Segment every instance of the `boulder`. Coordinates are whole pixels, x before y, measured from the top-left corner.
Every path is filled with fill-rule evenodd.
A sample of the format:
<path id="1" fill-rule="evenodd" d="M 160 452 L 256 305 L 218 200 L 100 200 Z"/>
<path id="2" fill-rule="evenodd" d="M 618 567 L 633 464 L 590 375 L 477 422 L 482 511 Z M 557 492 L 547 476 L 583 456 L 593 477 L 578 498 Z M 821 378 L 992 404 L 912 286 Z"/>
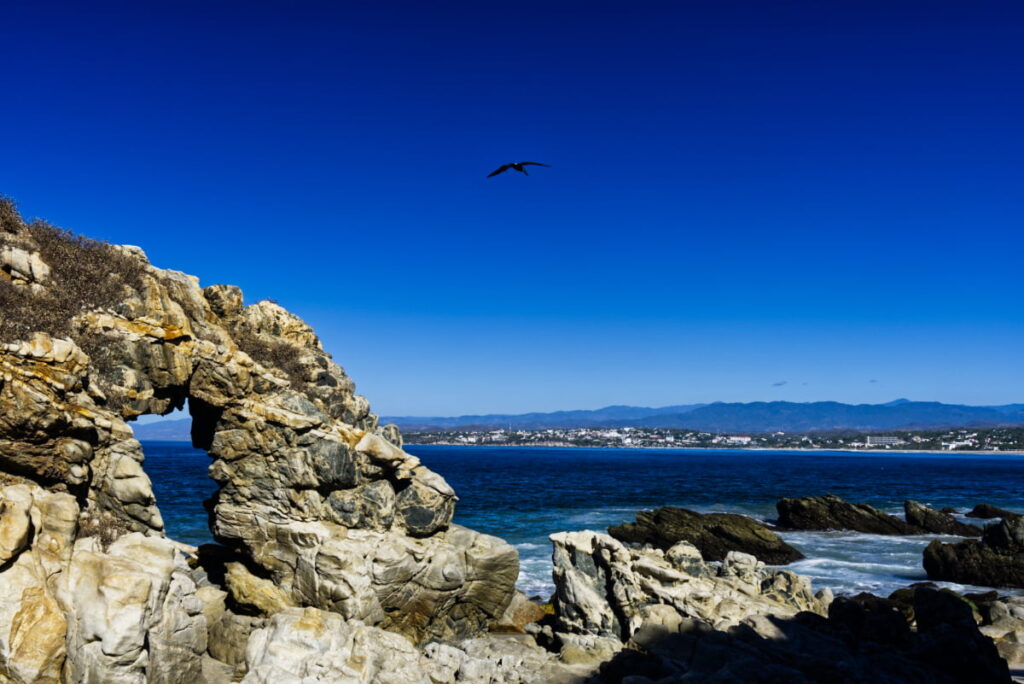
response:
<path id="1" fill-rule="evenodd" d="M 982 533 L 982 527 L 957 521 L 952 515 L 935 510 L 912 500 L 905 500 L 904 505 L 906 522 L 927 533 L 972 537 L 980 537 Z"/>
<path id="2" fill-rule="evenodd" d="M 985 528 L 981 541 L 969 540 L 953 544 L 934 541 L 925 548 L 923 563 L 929 579 L 986 586 L 1024 588 L 1024 517 L 1005 518 L 999 523 Z"/>
<path id="3" fill-rule="evenodd" d="M 1010 511 L 988 504 L 976 504 L 973 509 L 965 515 L 968 517 L 982 519 L 1007 518 L 1020 517 L 1021 514 Z"/>
<path id="4" fill-rule="evenodd" d="M 867 504 L 851 504 L 837 496 L 830 494 L 822 497 L 783 498 L 777 502 L 779 528 L 799 530 L 849 530 L 882 535 L 909 535 L 923 533 L 920 529 L 905 521 L 885 513 Z"/>
<path id="5" fill-rule="evenodd" d="M 610 527 L 608 531 L 611 536 L 625 543 L 646 544 L 665 550 L 682 541 L 687 541 L 698 548 L 704 560 L 721 562 L 731 550 L 747 553 L 770 565 L 785 565 L 805 556 L 785 542 L 769 528 L 753 519 L 743 515 L 724 513 L 702 514 L 678 507 L 662 507 L 657 509 L 638 513 L 635 522 Z"/>

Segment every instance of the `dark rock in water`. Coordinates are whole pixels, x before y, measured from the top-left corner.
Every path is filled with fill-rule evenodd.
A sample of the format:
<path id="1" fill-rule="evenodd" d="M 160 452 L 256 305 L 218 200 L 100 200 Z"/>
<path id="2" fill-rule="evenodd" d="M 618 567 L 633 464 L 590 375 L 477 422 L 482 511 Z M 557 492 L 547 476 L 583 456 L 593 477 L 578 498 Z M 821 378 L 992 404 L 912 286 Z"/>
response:
<path id="1" fill-rule="evenodd" d="M 746 516 L 726 513 L 703 514 L 677 507 L 663 507 L 651 511 L 638 513 L 636 522 L 610 527 L 608 531 L 611 536 L 625 543 L 648 544 L 666 550 L 680 541 L 687 541 L 697 547 L 705 561 L 722 561 L 728 552 L 737 551 L 750 554 L 769 565 L 781 565 L 791 563 L 804 557 L 800 552 L 783 541 L 779 536 L 764 525 Z"/>
<path id="2" fill-rule="evenodd" d="M 941 513 L 944 513 L 952 515 L 957 513 L 957 508 L 946 506 L 939 509 Z"/>
<path id="3" fill-rule="evenodd" d="M 957 521 L 952 515 L 935 510 L 912 500 L 905 500 L 904 505 L 906 522 L 928 533 L 975 537 L 980 537 L 983 529 L 977 526 Z"/>
<path id="4" fill-rule="evenodd" d="M 830 494 L 821 497 L 784 498 L 778 501 L 779 527 L 802 530 L 848 530 L 885 535 L 909 535 L 922 533 L 917 527 L 866 504 L 851 504 L 837 496 Z"/>
<path id="5" fill-rule="evenodd" d="M 966 514 L 967 517 L 983 519 L 1008 518 L 1020 517 L 1020 514 L 996 507 L 989 504 L 977 504 L 971 511 Z"/>
<path id="6" fill-rule="evenodd" d="M 951 544 L 934 541 L 924 551 L 924 567 L 930 579 L 987 586 L 1024 588 L 1024 517 L 1004 518 L 1000 523 L 986 528 L 980 541 L 972 540 Z"/>

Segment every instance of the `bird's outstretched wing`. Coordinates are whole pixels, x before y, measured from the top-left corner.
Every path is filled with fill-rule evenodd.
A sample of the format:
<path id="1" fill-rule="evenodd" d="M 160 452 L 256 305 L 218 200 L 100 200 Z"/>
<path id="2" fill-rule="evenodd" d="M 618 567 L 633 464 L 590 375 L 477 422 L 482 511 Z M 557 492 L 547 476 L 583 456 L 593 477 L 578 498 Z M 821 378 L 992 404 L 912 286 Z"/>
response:
<path id="1" fill-rule="evenodd" d="M 518 163 L 523 166 L 528 165 L 534 165 L 546 167 L 550 167 L 550 165 L 541 163 L 525 161 L 523 162 Z"/>
<path id="2" fill-rule="evenodd" d="M 510 164 L 506 164 L 501 166 L 497 169 L 488 175 L 487 177 L 492 177 L 502 173 L 513 166 Z"/>

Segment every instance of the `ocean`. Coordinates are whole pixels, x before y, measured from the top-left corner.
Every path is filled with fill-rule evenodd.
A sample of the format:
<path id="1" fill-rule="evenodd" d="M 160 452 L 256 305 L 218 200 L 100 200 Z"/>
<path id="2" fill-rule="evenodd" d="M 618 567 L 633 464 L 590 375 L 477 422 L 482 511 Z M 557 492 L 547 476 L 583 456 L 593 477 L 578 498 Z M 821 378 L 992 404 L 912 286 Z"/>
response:
<path id="1" fill-rule="evenodd" d="M 989 454 L 923 454 L 725 450 L 595 449 L 408 445 L 406 449 L 448 480 L 459 496 L 454 522 L 507 540 L 519 550 L 521 561 L 520 588 L 529 595 L 547 598 L 552 592 L 549 534 L 582 529 L 605 531 L 609 525 L 632 520 L 637 511 L 665 505 L 681 506 L 702 512 L 736 512 L 771 522 L 778 498 L 833 493 L 849 501 L 866 503 L 901 516 L 903 500 L 910 498 L 933 507 L 954 506 L 961 514 L 982 501 L 1024 513 L 1024 456 Z M 812 578 L 815 589 L 828 586 L 838 595 L 866 591 L 881 595 L 926 578 L 922 565 L 922 550 L 933 539 L 960 540 L 935 536 L 892 537 L 848 532 L 785 532 L 781 536 L 808 557 L 786 567 Z M 210 460 L 206 453 L 178 442 L 143 442 L 147 470 L 170 536 L 193 545 L 211 541 L 202 501 L 217 489 L 206 473 Z M 959 590 L 976 588 L 945 584 Z"/>

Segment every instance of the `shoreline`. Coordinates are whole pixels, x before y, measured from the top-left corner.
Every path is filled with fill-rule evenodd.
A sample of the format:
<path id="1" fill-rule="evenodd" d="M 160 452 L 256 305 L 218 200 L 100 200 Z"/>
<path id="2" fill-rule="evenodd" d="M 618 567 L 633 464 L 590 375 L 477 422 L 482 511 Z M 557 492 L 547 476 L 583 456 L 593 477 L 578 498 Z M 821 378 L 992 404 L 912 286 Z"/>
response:
<path id="1" fill-rule="evenodd" d="M 932 454 L 1007 455 L 1024 456 L 1024 450 L 959 450 L 857 449 L 797 448 L 793 447 L 692 447 L 670 446 L 584 446 L 564 444 L 536 444 L 526 445 L 504 444 L 471 444 L 448 442 L 419 443 L 405 442 L 403 446 L 446 446 L 476 448 L 521 448 L 598 449 L 704 451 L 750 451 L 811 453 L 815 452 L 853 454 Z"/>

